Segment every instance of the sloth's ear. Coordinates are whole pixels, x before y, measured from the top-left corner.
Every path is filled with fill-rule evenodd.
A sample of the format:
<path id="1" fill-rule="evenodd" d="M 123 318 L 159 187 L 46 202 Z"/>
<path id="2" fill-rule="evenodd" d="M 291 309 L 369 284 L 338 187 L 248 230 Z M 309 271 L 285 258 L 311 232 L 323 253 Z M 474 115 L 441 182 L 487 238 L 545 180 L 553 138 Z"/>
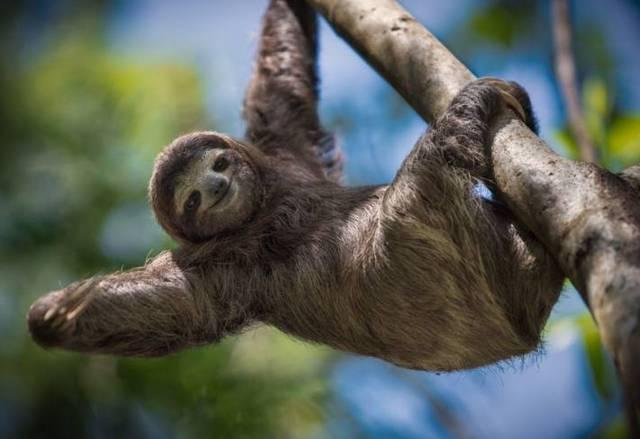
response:
<path id="1" fill-rule="evenodd" d="M 156 356 L 168 354 L 187 347 L 215 341 L 220 338 L 218 321 L 209 296 L 203 291 L 194 287 L 194 279 L 189 279 L 174 261 L 171 253 L 164 253 L 144 267 L 124 272 L 119 272 L 74 283 L 61 290 L 53 292 L 41 298 L 32 305 L 27 316 L 29 329 L 34 340 L 43 347 L 54 347 L 77 351 L 133 356 Z"/>

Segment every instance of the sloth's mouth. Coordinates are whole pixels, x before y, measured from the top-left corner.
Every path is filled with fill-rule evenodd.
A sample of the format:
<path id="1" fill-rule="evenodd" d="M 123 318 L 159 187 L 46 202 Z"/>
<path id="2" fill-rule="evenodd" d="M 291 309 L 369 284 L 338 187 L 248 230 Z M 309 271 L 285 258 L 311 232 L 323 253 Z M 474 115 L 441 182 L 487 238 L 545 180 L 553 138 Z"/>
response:
<path id="1" fill-rule="evenodd" d="M 228 198 L 227 195 L 230 193 L 232 185 L 234 184 L 234 180 L 230 178 L 229 182 L 224 191 L 218 198 L 218 199 L 211 204 L 207 209 L 208 210 L 212 209 L 216 207 L 221 204 L 224 200 Z"/>

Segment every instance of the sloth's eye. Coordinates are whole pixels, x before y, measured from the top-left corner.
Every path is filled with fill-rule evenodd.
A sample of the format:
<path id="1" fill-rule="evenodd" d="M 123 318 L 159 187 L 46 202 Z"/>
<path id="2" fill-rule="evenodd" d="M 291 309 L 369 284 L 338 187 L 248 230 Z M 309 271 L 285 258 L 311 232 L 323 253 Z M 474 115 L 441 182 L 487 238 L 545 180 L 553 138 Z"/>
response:
<path id="1" fill-rule="evenodd" d="M 229 160 L 223 157 L 219 157 L 214 163 L 213 168 L 212 166 L 213 171 L 218 172 L 222 172 L 228 168 L 229 164 Z"/>
<path id="2" fill-rule="evenodd" d="M 193 191 L 190 195 L 185 204 L 185 210 L 188 211 L 192 211 L 198 207 L 200 203 L 200 192 L 198 191 Z"/>

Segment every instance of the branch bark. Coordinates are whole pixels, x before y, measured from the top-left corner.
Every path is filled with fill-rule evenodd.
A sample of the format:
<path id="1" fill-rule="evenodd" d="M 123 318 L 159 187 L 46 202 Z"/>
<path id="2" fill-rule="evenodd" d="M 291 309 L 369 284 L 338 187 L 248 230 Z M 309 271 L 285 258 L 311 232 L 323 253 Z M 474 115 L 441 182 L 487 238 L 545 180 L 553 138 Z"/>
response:
<path id="1" fill-rule="evenodd" d="M 582 160 L 598 163 L 596 149 L 589 135 L 579 99 L 576 75 L 574 53 L 572 47 L 572 28 L 570 18 L 568 0 L 552 0 L 552 13 L 554 44 L 554 59 L 556 74 L 561 91 L 570 127 L 579 149 Z"/>
<path id="2" fill-rule="evenodd" d="M 640 164 L 634 165 L 628 168 L 619 175 L 624 179 L 633 187 L 638 191 L 640 191 Z"/>
<path id="3" fill-rule="evenodd" d="M 569 277 L 589 306 L 599 327 L 604 345 L 613 356 L 622 374 L 624 388 L 637 404 L 640 399 L 640 327 L 637 322 L 640 311 L 640 205 L 637 192 L 628 179 L 621 178 L 591 163 L 571 161 L 556 154 L 509 111 L 498 120 L 490 151 L 497 188 L 518 219 L 528 227 L 556 259 L 564 273 Z M 432 122 L 442 113 L 459 90 L 475 77 L 442 44 L 394 0 L 308 0 L 361 55 L 388 80 L 425 120 Z"/>

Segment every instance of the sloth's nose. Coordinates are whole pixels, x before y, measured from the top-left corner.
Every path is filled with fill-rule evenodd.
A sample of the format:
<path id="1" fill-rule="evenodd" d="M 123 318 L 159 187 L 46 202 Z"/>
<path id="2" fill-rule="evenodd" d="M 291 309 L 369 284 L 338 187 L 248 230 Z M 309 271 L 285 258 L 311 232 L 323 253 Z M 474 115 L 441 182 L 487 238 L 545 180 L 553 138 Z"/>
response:
<path id="1" fill-rule="evenodd" d="M 209 193 L 214 197 L 218 197 L 225 193 L 227 189 L 229 183 L 227 178 L 223 176 L 216 175 L 211 177 L 207 183 Z"/>

